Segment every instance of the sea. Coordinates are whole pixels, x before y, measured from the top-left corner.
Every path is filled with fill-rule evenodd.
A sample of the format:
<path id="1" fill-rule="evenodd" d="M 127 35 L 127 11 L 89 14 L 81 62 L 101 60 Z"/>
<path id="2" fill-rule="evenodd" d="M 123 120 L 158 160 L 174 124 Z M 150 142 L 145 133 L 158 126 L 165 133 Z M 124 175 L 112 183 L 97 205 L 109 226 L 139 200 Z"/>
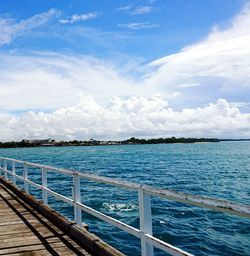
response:
<path id="1" fill-rule="evenodd" d="M 81 172 L 95 174 L 127 181 L 150 185 L 156 188 L 164 188 L 193 194 L 223 199 L 242 204 L 250 205 L 250 141 L 228 142 L 214 143 L 172 144 L 137 145 L 87 146 L 22 148 L 0 149 L 0 156 L 13 158 L 36 163 L 71 169 Z M 155 197 L 152 197 L 153 235 L 194 255 L 224 255 L 245 256 L 250 255 L 250 220 L 245 218 L 170 201 Z M 82 180 L 81 185 L 82 203 L 137 228 L 139 227 L 138 206 L 138 198 L 135 192 L 98 183 Z M 137 238 L 83 212 L 83 222 L 89 225 L 89 230 L 113 246 L 127 255 L 135 256 L 140 255 L 140 242 Z M 62 174 L 48 172 L 48 186 L 55 191 L 67 196 L 72 196 L 72 179 Z M 73 208 L 66 203 L 49 196 L 49 205 L 70 219 L 73 219 Z M 41 184 L 41 173 L 39 169 L 29 167 L 29 179 Z M 30 187 L 31 193 L 41 200 L 41 192 L 34 188 Z M 155 256 L 168 255 L 155 248 Z M 17 173 L 22 174 L 22 167 L 17 165 Z M 18 182 L 18 186 L 23 186 L 22 182 Z"/>

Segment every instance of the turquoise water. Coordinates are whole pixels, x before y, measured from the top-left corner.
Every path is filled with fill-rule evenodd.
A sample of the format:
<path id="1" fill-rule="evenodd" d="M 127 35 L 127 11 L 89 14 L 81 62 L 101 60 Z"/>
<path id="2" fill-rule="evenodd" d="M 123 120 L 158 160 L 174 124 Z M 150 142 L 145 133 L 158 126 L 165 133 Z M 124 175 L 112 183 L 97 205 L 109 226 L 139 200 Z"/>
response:
<path id="1" fill-rule="evenodd" d="M 27 161 L 72 169 L 85 172 L 146 184 L 153 186 L 233 201 L 244 204 L 250 204 L 250 142 L 221 142 L 219 143 L 179 144 L 106 146 L 76 147 L 56 147 L 36 148 L 0 149 L 0 155 Z M 192 207 L 158 198 L 153 198 L 152 203 L 153 225 L 154 235 L 170 243 L 196 255 L 250 255 L 250 220 L 221 213 L 211 211 L 196 207 Z M 90 182 L 82 181 L 82 199 L 83 203 L 129 224 L 135 227 L 139 227 L 138 212 L 138 203 L 136 193 Z M 90 230 L 114 246 L 128 255 L 140 255 L 140 240 L 88 215 L 83 213 L 83 222 L 89 224 Z M 49 172 L 49 187 L 65 195 L 71 195 L 72 180 L 63 175 Z M 50 205 L 71 219 L 74 210 L 66 204 L 49 197 Z M 41 176 L 38 169 L 29 169 L 30 179 L 41 182 Z M 41 199 L 41 193 L 35 189 L 31 189 L 33 194 Z M 166 255 L 160 251 L 156 250 L 156 255 Z M 22 173 L 22 169 L 17 167 L 17 172 Z"/>

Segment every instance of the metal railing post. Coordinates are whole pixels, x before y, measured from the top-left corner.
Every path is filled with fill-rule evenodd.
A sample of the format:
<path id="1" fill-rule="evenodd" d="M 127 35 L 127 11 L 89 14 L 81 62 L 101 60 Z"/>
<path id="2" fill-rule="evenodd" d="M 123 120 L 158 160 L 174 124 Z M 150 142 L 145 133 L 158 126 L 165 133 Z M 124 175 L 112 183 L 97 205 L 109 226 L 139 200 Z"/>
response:
<path id="1" fill-rule="evenodd" d="M 23 163 L 24 170 L 23 174 L 24 182 L 24 189 L 27 194 L 29 191 L 29 186 L 27 181 L 28 179 L 28 168 L 26 163 Z"/>
<path id="2" fill-rule="evenodd" d="M 151 206 L 151 202 L 150 195 L 145 192 L 142 187 L 141 187 L 138 192 L 139 206 L 140 226 L 140 231 L 142 232 L 141 243 L 141 255 L 144 256 L 153 256 L 154 252 L 153 245 L 148 243 L 144 234 L 147 234 L 152 235 L 152 223 Z"/>
<path id="3" fill-rule="evenodd" d="M 80 177 L 79 177 L 76 172 L 73 176 L 73 190 L 74 208 L 74 216 L 76 224 L 81 225 L 82 223 L 82 215 L 81 208 L 75 203 L 77 202 L 81 203 L 81 199 L 80 184 Z"/>
<path id="4" fill-rule="evenodd" d="M 47 169 L 46 171 L 44 167 L 41 168 L 42 176 L 42 186 L 43 188 L 47 188 Z M 47 205 L 48 203 L 48 196 L 47 191 L 43 189 L 42 192 L 42 197 L 43 203 Z"/>
<path id="5" fill-rule="evenodd" d="M 4 160 L 4 174 L 6 181 L 8 179 L 7 172 L 7 160 Z"/>
<path id="6" fill-rule="evenodd" d="M 12 173 L 15 174 L 16 174 L 15 169 L 15 163 L 16 162 L 12 161 Z M 13 176 L 13 181 L 16 186 L 16 178 L 13 174 L 12 178 Z"/>

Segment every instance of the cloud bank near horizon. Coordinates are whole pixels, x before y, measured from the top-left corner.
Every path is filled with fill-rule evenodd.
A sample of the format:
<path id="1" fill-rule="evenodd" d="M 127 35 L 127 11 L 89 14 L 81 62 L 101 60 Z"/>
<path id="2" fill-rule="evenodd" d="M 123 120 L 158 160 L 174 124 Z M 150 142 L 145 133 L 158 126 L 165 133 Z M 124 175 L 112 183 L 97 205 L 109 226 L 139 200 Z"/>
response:
<path id="1" fill-rule="evenodd" d="M 231 106 L 225 99 L 219 99 L 216 103 L 212 103 L 202 108 L 186 109 L 179 111 L 174 111 L 160 95 L 156 95 L 149 98 L 141 97 L 131 97 L 127 100 L 123 100 L 118 97 L 113 97 L 106 106 L 102 106 L 91 96 L 85 97 L 77 104 L 72 107 L 60 108 L 51 113 L 29 111 L 20 115 L 0 114 L 1 130 L 1 140 L 5 141 L 38 138 L 45 138 L 49 137 L 66 140 L 79 139 L 81 140 L 93 138 L 98 139 L 117 139 L 131 136 L 148 137 L 152 137 L 161 136 L 165 137 L 176 136 L 193 137 L 246 138 L 250 138 L 250 113 L 241 113 L 238 108 Z"/>

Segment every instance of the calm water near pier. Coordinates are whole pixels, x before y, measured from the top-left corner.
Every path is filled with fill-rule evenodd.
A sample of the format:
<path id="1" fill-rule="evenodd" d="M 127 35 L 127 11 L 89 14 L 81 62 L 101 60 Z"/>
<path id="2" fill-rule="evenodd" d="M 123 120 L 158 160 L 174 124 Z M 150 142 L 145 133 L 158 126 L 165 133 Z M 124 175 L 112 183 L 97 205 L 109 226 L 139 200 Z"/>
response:
<path id="1" fill-rule="evenodd" d="M 250 142 L 221 142 L 219 143 L 182 144 L 104 146 L 78 147 L 57 147 L 6 149 L 0 149 L 0 156 L 8 157 L 43 164 L 71 169 L 150 185 L 157 187 L 228 200 L 244 204 L 250 204 Z M 250 255 L 250 220 L 221 213 L 211 211 L 196 207 L 190 207 L 179 203 L 163 200 L 159 198 L 153 198 L 152 203 L 153 225 L 154 235 L 195 255 Z M 137 193 L 96 183 L 82 181 L 82 202 L 88 205 L 135 227 L 139 226 Z M 90 230 L 114 246 L 128 255 L 140 255 L 140 240 L 88 215 L 83 213 L 83 222 L 89 224 Z M 48 175 L 49 179 L 49 187 L 65 195 L 71 195 L 72 181 L 68 177 L 50 172 Z M 66 204 L 49 197 L 50 205 L 68 217 L 72 219 L 74 209 Z M 29 169 L 30 178 L 41 184 L 41 177 L 39 169 Z M 33 194 L 41 199 L 41 193 L 35 189 L 31 189 Z M 156 250 L 156 255 L 166 255 L 160 251 Z M 21 174 L 22 170 L 17 167 L 17 171 Z"/>

